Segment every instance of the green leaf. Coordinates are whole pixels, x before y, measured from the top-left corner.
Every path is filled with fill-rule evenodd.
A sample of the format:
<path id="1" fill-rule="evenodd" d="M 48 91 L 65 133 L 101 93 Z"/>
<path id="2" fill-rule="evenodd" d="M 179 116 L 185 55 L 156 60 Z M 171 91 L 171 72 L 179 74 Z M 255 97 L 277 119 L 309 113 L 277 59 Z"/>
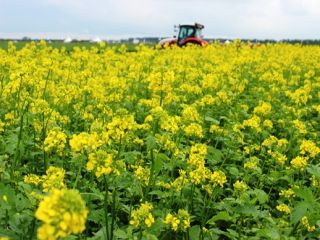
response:
<path id="1" fill-rule="evenodd" d="M 258 231 L 258 235 L 262 237 L 267 237 L 268 239 L 272 239 L 276 240 L 281 239 L 280 236 L 279 232 L 276 229 L 272 228 L 268 227 L 270 228 L 264 228 Z"/>
<path id="2" fill-rule="evenodd" d="M 312 165 L 309 167 L 307 167 L 307 169 L 308 173 L 309 173 L 317 177 L 318 178 L 320 178 L 320 166 Z"/>
<path id="3" fill-rule="evenodd" d="M 238 176 L 239 175 L 239 171 L 237 167 L 233 166 L 230 166 L 226 167 L 227 171 L 231 174 L 229 175 Z"/>
<path id="4" fill-rule="evenodd" d="M 30 205 L 30 204 L 27 198 L 26 198 L 20 193 L 18 194 L 17 195 L 15 201 L 17 211 L 19 212 L 23 210 L 24 209 L 28 208 Z"/>
<path id="5" fill-rule="evenodd" d="M 192 226 L 189 230 L 189 233 L 190 239 L 199 239 L 200 237 L 200 226 L 198 225 L 194 225 L 196 226 Z"/>
<path id="6" fill-rule="evenodd" d="M 207 224 L 214 225 L 216 221 L 222 220 L 226 221 L 230 221 L 233 219 L 230 216 L 228 212 L 224 211 L 221 212 L 214 216 L 209 220 L 208 220 Z"/>
<path id="7" fill-rule="evenodd" d="M 307 211 L 309 204 L 307 204 L 307 203 L 303 201 L 304 202 L 299 202 L 294 208 L 291 215 L 292 217 L 292 221 L 294 224 L 298 223 L 305 214 Z"/>
<path id="8" fill-rule="evenodd" d="M 157 175 L 161 170 L 164 164 L 168 159 L 168 156 L 166 154 L 160 153 L 158 154 L 157 154 L 154 160 L 154 174 Z"/>
<path id="9" fill-rule="evenodd" d="M 263 190 L 257 189 L 255 189 L 254 192 L 260 204 L 264 204 L 264 203 L 268 202 L 269 198 L 268 194 L 266 194 Z"/>
<path id="10" fill-rule="evenodd" d="M 316 199 L 315 199 L 311 190 L 312 189 L 306 188 L 298 188 L 300 189 L 295 189 L 294 191 L 297 196 L 303 199 L 307 202 L 312 205 L 313 204 L 316 202 Z"/>
<path id="11" fill-rule="evenodd" d="M 220 163 L 223 156 L 223 153 L 221 152 L 222 151 L 211 146 L 208 147 L 208 152 L 207 157 L 208 163 L 215 164 L 219 163 L 219 161 Z"/>
<path id="12" fill-rule="evenodd" d="M 97 224 L 101 224 L 104 223 L 105 219 L 104 213 L 104 209 L 99 209 L 97 210 L 92 210 L 89 212 L 88 221 L 91 221 Z"/>
<path id="13" fill-rule="evenodd" d="M 149 230 L 149 232 L 155 235 L 155 236 L 159 236 L 161 233 L 164 227 L 164 224 L 162 220 L 161 219 L 157 219 L 152 225 Z"/>
<path id="14" fill-rule="evenodd" d="M 259 214 L 259 212 L 255 206 L 251 205 L 242 205 L 244 206 L 240 206 L 237 208 L 237 212 L 245 215 L 250 216 L 257 217 Z"/>
<path id="15" fill-rule="evenodd" d="M 205 116 L 204 120 L 208 122 L 210 122 L 214 124 L 219 125 L 220 122 L 218 122 L 220 121 L 209 116 Z"/>
<path id="16" fill-rule="evenodd" d="M 123 230 L 119 228 L 114 232 L 114 236 L 118 239 L 128 239 L 128 237 L 127 233 Z"/>
<path id="17" fill-rule="evenodd" d="M 156 148 L 157 144 L 156 143 L 155 137 L 152 135 L 148 135 L 146 138 L 146 145 L 148 150 L 150 150 Z"/>

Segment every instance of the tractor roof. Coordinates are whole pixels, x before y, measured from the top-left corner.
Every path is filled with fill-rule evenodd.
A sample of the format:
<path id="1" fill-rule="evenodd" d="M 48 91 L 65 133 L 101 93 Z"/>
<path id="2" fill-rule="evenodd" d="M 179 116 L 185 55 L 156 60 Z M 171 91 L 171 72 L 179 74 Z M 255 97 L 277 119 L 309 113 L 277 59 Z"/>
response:
<path id="1" fill-rule="evenodd" d="M 194 27 L 198 29 L 203 29 L 204 27 L 204 25 L 197 23 L 192 23 L 194 24 L 190 23 L 192 24 L 180 24 L 179 27 L 184 27 L 189 26 Z"/>

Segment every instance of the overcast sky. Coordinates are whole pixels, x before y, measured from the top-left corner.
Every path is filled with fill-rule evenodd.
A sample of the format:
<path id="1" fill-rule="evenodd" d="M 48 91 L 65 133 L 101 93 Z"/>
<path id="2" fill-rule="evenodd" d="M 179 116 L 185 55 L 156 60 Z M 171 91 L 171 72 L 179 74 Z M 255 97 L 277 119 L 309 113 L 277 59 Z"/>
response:
<path id="1" fill-rule="evenodd" d="M 67 37 L 88 38 L 99 37 L 105 39 L 124 37 L 153 36 L 173 36 L 173 24 L 199 22 L 205 25 L 204 36 L 209 37 L 276 39 L 309 39 L 320 38 L 320 0 L 0 0 L 0 37 L 17 37 L 28 36 L 33 38 L 42 37 L 47 38 L 54 37 L 63 38 Z"/>

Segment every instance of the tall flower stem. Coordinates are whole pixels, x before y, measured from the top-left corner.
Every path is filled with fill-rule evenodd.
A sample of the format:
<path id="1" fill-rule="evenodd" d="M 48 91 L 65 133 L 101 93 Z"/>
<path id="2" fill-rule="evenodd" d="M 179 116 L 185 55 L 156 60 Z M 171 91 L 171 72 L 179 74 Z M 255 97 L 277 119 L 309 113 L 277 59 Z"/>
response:
<path id="1" fill-rule="evenodd" d="M 104 176 L 105 189 L 104 204 L 105 221 L 105 225 L 107 240 L 110 240 L 109 230 L 108 213 L 108 183 L 106 177 Z"/>

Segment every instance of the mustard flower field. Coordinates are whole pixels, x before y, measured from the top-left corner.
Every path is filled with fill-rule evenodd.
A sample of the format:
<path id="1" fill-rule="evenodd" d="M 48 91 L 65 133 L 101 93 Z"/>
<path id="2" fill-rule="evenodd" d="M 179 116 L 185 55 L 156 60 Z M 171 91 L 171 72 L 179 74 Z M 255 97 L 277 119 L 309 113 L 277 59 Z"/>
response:
<path id="1" fill-rule="evenodd" d="M 150 240 L 183 239 L 187 240 L 232 239 L 320 239 L 320 100 L 320 47 L 283 44 L 252 45 L 236 41 L 228 46 L 215 43 L 203 48 L 196 47 L 159 49 L 155 47 L 139 45 L 129 52 L 124 44 L 118 48 L 103 44 L 88 48 L 75 47 L 71 50 L 53 48 L 42 41 L 38 43 L 31 42 L 19 50 L 10 42 L 7 50 L 0 50 L 0 239 L 79 240 L 143 239 Z"/>

